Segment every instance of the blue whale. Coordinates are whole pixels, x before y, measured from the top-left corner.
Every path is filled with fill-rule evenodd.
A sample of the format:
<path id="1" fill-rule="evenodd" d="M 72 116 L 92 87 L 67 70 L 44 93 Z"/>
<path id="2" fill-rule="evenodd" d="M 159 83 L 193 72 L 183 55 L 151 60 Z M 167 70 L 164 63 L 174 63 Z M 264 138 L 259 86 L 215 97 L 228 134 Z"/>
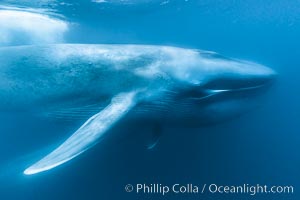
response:
<path id="1" fill-rule="evenodd" d="M 29 175 L 52 169 L 74 158 L 93 146 L 115 125 L 122 120 L 135 122 L 142 120 L 150 123 L 154 121 L 172 125 L 197 126 L 222 121 L 245 111 L 250 96 L 257 96 L 272 83 L 276 74 L 272 69 L 256 63 L 241 60 L 226 58 L 214 52 L 165 46 L 135 45 L 93 45 L 71 44 L 59 44 L 55 45 L 27 46 L 4 47 L 0 48 L 0 110 L 30 112 L 45 117 L 60 119 L 78 119 L 82 121 L 82 125 L 63 143 L 47 155 L 26 169 L 23 174 Z M 148 148 L 154 147 L 155 143 Z"/>

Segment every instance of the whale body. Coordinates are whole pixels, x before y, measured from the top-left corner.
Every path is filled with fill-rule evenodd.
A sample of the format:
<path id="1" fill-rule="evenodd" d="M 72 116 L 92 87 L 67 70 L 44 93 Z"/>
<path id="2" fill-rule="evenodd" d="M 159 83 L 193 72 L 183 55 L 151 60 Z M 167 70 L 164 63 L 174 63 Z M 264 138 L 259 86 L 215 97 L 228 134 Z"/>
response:
<path id="1" fill-rule="evenodd" d="M 74 158 L 93 146 L 121 119 L 153 121 L 174 125 L 179 125 L 187 122 L 192 125 L 199 125 L 221 121 L 243 111 L 242 107 L 248 102 L 248 94 L 254 94 L 272 82 L 276 73 L 271 69 L 262 65 L 251 62 L 227 58 L 213 52 L 199 50 L 165 46 L 135 45 L 92 45 L 70 44 L 59 44 L 55 45 L 4 47 L 0 48 L 0 111 L 18 111 L 35 113 L 45 117 L 60 119 L 81 120 L 83 124 L 67 140 L 43 158 L 25 170 L 24 174 L 34 174 L 54 168 Z"/>

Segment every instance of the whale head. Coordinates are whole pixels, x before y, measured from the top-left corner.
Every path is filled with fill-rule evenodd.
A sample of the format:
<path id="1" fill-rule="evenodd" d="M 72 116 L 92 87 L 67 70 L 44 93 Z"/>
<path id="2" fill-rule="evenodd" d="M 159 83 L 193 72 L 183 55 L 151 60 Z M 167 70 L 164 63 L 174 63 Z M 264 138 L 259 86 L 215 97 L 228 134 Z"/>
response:
<path id="1" fill-rule="evenodd" d="M 262 99 L 267 90 L 271 86 L 274 81 L 277 73 L 270 68 L 263 65 L 252 62 L 227 58 L 213 52 L 192 51 L 180 53 L 180 60 L 174 61 L 168 65 L 168 72 L 174 77 L 176 84 L 177 95 L 174 99 L 174 112 L 172 112 L 172 116 L 183 121 L 193 122 L 191 124 L 208 124 L 222 121 L 233 118 L 251 110 L 255 107 L 259 106 Z M 187 117 L 188 120 L 181 119 Z"/>

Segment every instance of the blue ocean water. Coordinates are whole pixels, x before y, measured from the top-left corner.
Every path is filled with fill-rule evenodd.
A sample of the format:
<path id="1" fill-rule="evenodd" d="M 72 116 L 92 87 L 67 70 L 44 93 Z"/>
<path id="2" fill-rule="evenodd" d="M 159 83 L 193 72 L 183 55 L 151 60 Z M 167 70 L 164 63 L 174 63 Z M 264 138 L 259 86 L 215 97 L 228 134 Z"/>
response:
<path id="1" fill-rule="evenodd" d="M 256 109 L 236 119 L 211 126 L 196 128 L 179 128 L 167 127 L 157 147 L 149 152 L 142 144 L 140 133 L 134 133 L 128 137 L 112 138 L 96 146 L 81 156 L 62 166 L 51 171 L 31 176 L 22 175 L 23 170 L 39 157 L 50 151 L 72 133 L 74 127 L 64 124 L 45 121 L 26 116 L 21 113 L 1 113 L 0 134 L 0 198 L 5 200 L 24 199 L 80 199 L 184 199 L 299 199 L 300 158 L 298 150 L 300 143 L 299 133 L 300 111 L 299 67 L 300 63 L 299 39 L 300 29 L 300 1 L 271 0 L 262 1 L 252 0 L 238 1 L 234 0 L 154 1 L 147 0 L 143 1 L 67 1 L 45 0 L 37 2 L 5 0 L 0 2 L 4 10 L 13 8 L 38 10 L 67 22 L 68 29 L 58 43 L 127 44 L 148 44 L 167 45 L 215 51 L 226 56 L 254 61 L 270 67 L 278 73 L 277 81 L 268 93 L 266 101 Z M 294 194 L 261 194 L 254 196 L 246 194 L 182 194 L 178 195 L 144 194 L 128 193 L 124 191 L 125 184 L 158 183 L 169 185 L 177 183 L 198 185 L 215 183 L 221 185 L 264 184 L 271 185 L 294 185 Z M 37 41 L 22 40 L 10 45 L 19 45 Z"/>

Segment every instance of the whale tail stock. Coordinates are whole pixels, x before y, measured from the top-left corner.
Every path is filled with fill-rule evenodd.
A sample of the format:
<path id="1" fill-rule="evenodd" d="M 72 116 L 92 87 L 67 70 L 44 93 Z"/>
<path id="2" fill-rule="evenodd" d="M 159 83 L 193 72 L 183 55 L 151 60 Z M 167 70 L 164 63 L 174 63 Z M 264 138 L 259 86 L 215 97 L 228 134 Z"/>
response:
<path id="1" fill-rule="evenodd" d="M 91 117 L 71 136 L 63 143 L 53 151 L 49 154 L 25 170 L 23 174 L 30 175 L 49 170 L 58 166 L 74 158 L 87 150 L 97 143 L 98 140 L 103 137 L 109 128 L 118 121 L 129 111 L 136 105 L 136 100 L 137 92 L 129 92 L 125 93 L 122 93 L 114 97 L 109 105 L 101 111 Z"/>

